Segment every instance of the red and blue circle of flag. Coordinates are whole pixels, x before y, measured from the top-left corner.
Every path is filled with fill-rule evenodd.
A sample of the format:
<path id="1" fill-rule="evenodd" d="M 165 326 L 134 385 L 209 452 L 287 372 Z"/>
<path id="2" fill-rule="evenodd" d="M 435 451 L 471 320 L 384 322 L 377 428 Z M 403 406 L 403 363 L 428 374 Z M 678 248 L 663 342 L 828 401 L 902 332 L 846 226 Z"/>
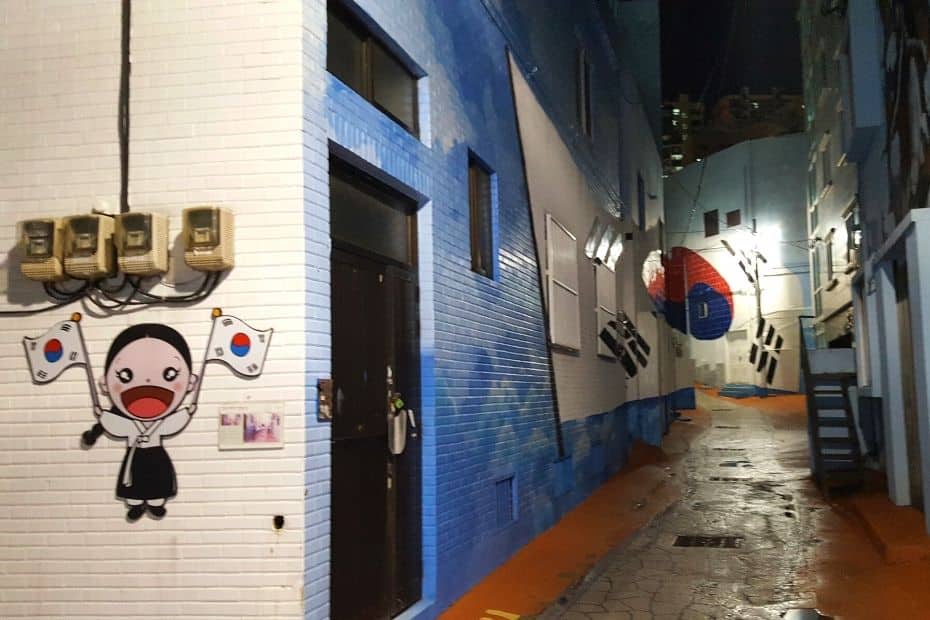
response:
<path id="1" fill-rule="evenodd" d="M 230 344 L 230 349 L 232 353 L 238 357 L 243 357 L 248 354 L 251 347 L 251 342 L 249 336 L 241 332 L 237 332 L 232 338 Z"/>
<path id="2" fill-rule="evenodd" d="M 61 342 L 57 339 L 50 339 L 45 345 L 43 350 L 45 358 L 49 363 L 54 363 L 61 359 L 63 355 L 63 347 Z"/>
<path id="3" fill-rule="evenodd" d="M 713 340 L 721 337 L 728 332 L 734 318 L 734 304 L 732 291 L 722 274 L 706 259 L 693 250 L 677 245 L 662 257 L 663 270 L 655 270 L 650 281 L 646 282 L 648 292 L 657 310 L 662 312 L 670 326 L 699 340 Z"/>

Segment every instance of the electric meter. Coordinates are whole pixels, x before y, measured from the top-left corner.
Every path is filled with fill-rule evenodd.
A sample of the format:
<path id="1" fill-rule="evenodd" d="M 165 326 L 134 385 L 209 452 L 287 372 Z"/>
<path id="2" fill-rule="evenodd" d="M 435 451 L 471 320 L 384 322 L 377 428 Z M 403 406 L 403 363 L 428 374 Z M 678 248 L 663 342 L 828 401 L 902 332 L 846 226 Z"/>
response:
<path id="1" fill-rule="evenodd" d="M 185 262 L 193 269 L 204 271 L 222 271 L 234 267 L 233 243 L 234 239 L 234 217 L 232 212 L 226 209 L 210 206 L 183 209 L 183 236 L 186 246 L 184 254 Z"/>
<path id="2" fill-rule="evenodd" d="M 114 239 L 119 269 L 126 274 L 143 276 L 158 275 L 168 271 L 168 222 L 165 215 L 133 212 L 116 215 Z"/>
<path id="3" fill-rule="evenodd" d="M 60 280 L 64 278 L 62 259 L 63 236 L 62 221 L 58 219 L 37 219 L 20 222 L 21 238 L 25 254 L 21 263 L 21 272 L 25 277 L 33 280 L 47 282 Z"/>
<path id="4" fill-rule="evenodd" d="M 112 241 L 115 220 L 109 216 L 92 214 L 88 215 L 72 216 L 64 219 L 64 269 L 67 274 L 77 279 L 96 280 L 112 276 L 114 272 L 114 255 Z"/>

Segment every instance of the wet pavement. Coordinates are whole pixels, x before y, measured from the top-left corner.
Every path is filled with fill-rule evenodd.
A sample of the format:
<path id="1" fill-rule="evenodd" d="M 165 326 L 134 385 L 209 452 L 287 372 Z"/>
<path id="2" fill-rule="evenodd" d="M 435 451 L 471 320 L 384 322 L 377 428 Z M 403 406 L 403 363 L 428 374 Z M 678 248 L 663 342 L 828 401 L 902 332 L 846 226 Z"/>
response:
<path id="1" fill-rule="evenodd" d="M 698 404 L 712 415 L 711 427 L 691 444 L 691 450 L 668 475 L 685 478 L 683 499 L 602 560 L 583 582 L 539 618 L 573 620 L 771 619 L 817 617 L 796 611 L 817 606 L 812 576 L 820 512 L 829 510 L 810 481 L 806 457 L 806 435 L 802 424 L 786 424 L 778 415 L 700 394 Z"/>

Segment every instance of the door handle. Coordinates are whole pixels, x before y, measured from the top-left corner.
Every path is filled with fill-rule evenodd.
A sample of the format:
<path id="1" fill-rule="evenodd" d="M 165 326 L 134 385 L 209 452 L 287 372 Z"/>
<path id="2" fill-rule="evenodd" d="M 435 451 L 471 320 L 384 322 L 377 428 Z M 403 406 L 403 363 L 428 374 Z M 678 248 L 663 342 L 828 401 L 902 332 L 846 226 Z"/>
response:
<path id="1" fill-rule="evenodd" d="M 403 453 L 406 446 L 408 417 L 402 412 L 398 413 L 388 413 L 388 448 L 392 455 L 399 455 Z"/>

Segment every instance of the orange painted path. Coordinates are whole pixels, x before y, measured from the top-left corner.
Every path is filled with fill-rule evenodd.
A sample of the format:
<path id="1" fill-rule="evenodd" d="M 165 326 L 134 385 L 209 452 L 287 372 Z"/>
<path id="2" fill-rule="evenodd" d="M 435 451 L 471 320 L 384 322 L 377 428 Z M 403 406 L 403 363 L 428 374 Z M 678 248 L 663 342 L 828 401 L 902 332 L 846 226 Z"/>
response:
<path id="1" fill-rule="evenodd" d="M 673 423 L 661 449 L 635 444 L 628 464 L 559 522 L 516 553 L 440 616 L 440 620 L 511 620 L 541 612 L 568 588 L 584 577 L 591 568 L 612 549 L 649 522 L 680 497 L 674 466 L 691 443 L 709 424 L 709 415 L 700 411 L 687 411 L 682 414 L 692 417 L 692 422 Z"/>

